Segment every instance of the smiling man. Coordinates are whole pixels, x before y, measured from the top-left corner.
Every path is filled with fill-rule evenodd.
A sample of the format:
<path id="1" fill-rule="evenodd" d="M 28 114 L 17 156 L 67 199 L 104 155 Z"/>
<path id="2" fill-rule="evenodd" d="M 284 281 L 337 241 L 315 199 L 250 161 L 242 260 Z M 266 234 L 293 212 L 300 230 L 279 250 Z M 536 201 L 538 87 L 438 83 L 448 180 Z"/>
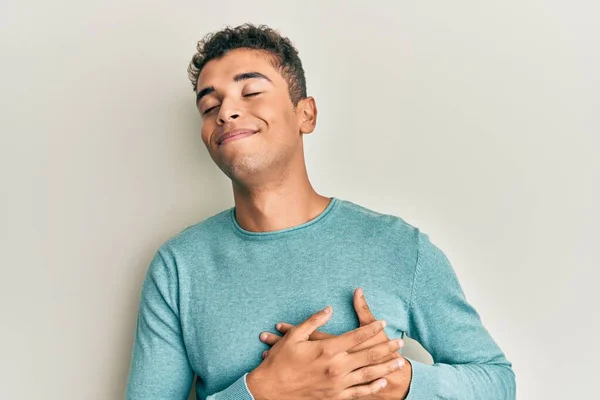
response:
<path id="1" fill-rule="evenodd" d="M 379 213 L 344 199 L 317 194 L 310 182 L 305 165 L 303 136 L 312 133 L 317 123 L 317 103 L 307 94 L 303 67 L 292 42 L 268 27 L 246 24 L 211 34 L 201 40 L 188 68 L 202 122 L 201 137 L 213 161 L 231 180 L 235 206 L 184 229 L 159 247 L 149 267 L 143 286 L 127 391 L 127 399 L 186 399 L 195 375 L 197 398 L 213 400 L 383 399 L 515 399 L 515 379 L 512 366 L 484 326 L 476 310 L 468 303 L 447 256 L 421 230 L 397 216 Z M 405 334 L 417 340 L 431 353 L 436 364 L 428 365 L 403 357 L 399 351 Z M 370 298 L 368 304 L 358 287 Z"/>

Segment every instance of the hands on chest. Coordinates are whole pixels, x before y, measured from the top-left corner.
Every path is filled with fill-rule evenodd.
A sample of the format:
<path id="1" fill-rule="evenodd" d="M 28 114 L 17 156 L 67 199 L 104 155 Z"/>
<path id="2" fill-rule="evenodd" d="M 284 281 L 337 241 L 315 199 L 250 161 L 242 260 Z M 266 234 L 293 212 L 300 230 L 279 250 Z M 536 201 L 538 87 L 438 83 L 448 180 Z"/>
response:
<path id="1" fill-rule="evenodd" d="M 337 336 L 315 330 L 327 322 L 334 311 L 329 307 L 313 315 L 297 326 L 283 322 L 277 324 L 277 330 L 284 335 L 280 336 L 267 332 L 261 333 L 260 340 L 270 345 L 270 349 L 263 352 L 263 362 L 247 376 L 248 388 L 256 400 L 317 399 L 337 400 L 342 399 L 391 400 L 403 399 L 407 396 L 412 374 L 411 364 L 396 351 L 404 345 L 403 339 L 390 340 L 383 330 L 386 321 L 376 321 L 360 288 L 354 291 L 353 303 L 360 323 L 360 327 Z"/>

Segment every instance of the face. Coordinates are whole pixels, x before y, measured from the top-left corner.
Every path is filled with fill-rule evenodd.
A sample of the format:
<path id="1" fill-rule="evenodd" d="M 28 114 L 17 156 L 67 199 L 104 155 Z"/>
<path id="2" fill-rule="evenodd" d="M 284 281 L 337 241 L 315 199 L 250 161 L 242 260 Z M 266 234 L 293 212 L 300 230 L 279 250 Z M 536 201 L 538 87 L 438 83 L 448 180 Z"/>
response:
<path id="1" fill-rule="evenodd" d="M 301 100 L 295 109 L 290 98 L 288 84 L 277 69 L 272 66 L 264 54 L 250 49 L 236 49 L 226 53 L 223 57 L 209 61 L 202 70 L 198 78 L 197 95 L 197 106 L 202 118 L 201 135 L 211 157 L 223 172 L 233 180 L 243 182 L 263 180 L 290 169 L 299 157 L 303 160 L 302 135 L 313 131 L 316 121 L 316 108 L 313 97 Z"/>

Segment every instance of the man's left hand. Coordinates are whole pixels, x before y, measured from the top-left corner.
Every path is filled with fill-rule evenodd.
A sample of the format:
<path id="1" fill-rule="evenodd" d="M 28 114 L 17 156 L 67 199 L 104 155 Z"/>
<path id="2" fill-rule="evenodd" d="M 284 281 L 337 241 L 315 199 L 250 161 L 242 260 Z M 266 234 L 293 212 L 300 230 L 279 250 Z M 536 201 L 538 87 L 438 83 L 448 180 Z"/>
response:
<path id="1" fill-rule="evenodd" d="M 404 366 L 397 370 L 385 376 L 387 383 L 386 387 L 374 394 L 361 398 L 361 400 L 392 400 L 405 399 L 408 393 L 412 376 L 412 367 L 409 361 L 404 359 Z M 359 320 L 360 326 L 366 325 L 376 320 L 372 313 L 360 288 L 354 291 L 354 307 Z M 375 336 L 348 351 L 350 353 L 356 352 L 390 340 L 383 330 Z M 268 332 L 263 332 L 260 336 L 260 340 L 272 346 L 282 337 Z M 319 331 L 315 331 L 308 340 L 320 340 L 336 336 Z M 283 323 L 279 323 L 276 327 L 278 331 L 285 335 L 294 325 Z M 389 355 L 375 362 L 380 363 L 396 358 L 403 358 L 398 352 L 394 352 Z M 263 359 L 268 356 L 268 349 L 263 352 Z"/>

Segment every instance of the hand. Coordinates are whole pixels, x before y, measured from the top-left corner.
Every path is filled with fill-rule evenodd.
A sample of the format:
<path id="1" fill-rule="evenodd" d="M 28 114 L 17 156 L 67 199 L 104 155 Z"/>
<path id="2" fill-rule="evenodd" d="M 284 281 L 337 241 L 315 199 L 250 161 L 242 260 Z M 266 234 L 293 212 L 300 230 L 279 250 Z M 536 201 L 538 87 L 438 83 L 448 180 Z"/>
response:
<path id="1" fill-rule="evenodd" d="M 398 352 L 394 352 L 374 361 L 381 363 L 396 358 L 404 360 L 404 365 L 400 370 L 392 372 L 384 377 L 388 382 L 385 388 L 371 395 L 363 397 L 363 400 L 390 400 L 403 399 L 407 396 L 412 376 L 412 366 L 409 361 L 408 363 Z M 361 327 L 376 321 L 366 301 L 362 291 L 360 288 L 354 291 L 354 307 L 358 317 Z M 378 333 L 359 345 L 353 348 L 348 350 L 348 353 L 359 351 L 377 344 L 387 342 L 389 339 L 383 330 Z M 273 346 L 282 338 L 268 332 L 263 332 L 260 337 L 262 341 Z M 315 331 L 310 335 L 309 340 L 321 340 L 334 337 L 336 336 L 319 331 Z M 277 330 L 285 334 L 295 325 L 280 322 L 277 326 Z M 263 351 L 263 359 L 268 356 L 269 350 Z M 405 344 L 401 341 L 401 347 Z"/>
<path id="2" fill-rule="evenodd" d="M 400 367 L 395 360 L 373 365 L 373 359 L 379 359 L 399 349 L 399 342 L 389 341 L 351 354 L 346 351 L 363 343 L 383 330 L 386 321 L 376 321 L 338 336 L 316 341 L 309 340 L 311 334 L 331 317 L 333 310 L 328 308 L 313 315 L 297 326 L 290 328 L 284 337 L 270 349 L 270 355 L 255 369 L 247 377 L 248 388 L 256 400 L 289 399 L 300 400 L 309 399 L 338 400 L 359 398 L 376 392 L 382 388 L 383 380 L 377 379 Z M 364 382 L 374 381 L 369 384 Z"/>

